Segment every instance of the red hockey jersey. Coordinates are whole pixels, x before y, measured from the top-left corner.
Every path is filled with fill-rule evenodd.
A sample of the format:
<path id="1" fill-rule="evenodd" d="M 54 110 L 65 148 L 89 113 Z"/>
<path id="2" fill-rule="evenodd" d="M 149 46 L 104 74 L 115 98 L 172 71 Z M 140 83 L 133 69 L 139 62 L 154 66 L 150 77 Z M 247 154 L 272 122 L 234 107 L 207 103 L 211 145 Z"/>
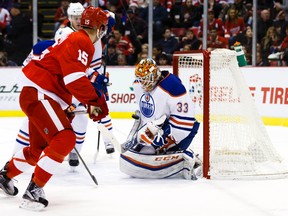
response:
<path id="1" fill-rule="evenodd" d="M 28 80 L 23 82 L 25 86 L 33 86 L 43 93 L 58 101 L 63 107 L 70 105 L 71 101 L 72 95 L 76 97 L 81 103 L 86 104 L 90 101 L 95 101 L 98 97 L 96 92 L 86 76 L 85 72 L 89 68 L 93 55 L 95 49 L 88 35 L 83 29 L 79 31 L 71 34 L 65 40 L 55 44 L 51 47 L 43 52 L 41 56 L 30 61 L 22 70 Z"/>

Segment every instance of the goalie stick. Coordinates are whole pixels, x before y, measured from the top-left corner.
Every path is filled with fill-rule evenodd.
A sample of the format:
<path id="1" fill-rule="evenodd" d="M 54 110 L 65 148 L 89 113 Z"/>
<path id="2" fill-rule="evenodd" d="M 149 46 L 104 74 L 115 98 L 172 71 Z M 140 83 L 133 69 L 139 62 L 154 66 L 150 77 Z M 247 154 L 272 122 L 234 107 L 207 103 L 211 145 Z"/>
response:
<path id="1" fill-rule="evenodd" d="M 119 143 L 112 133 L 110 133 L 108 129 L 103 125 L 98 125 L 98 129 L 102 134 L 104 136 L 108 139 L 110 140 L 110 141 L 115 147 L 119 152 L 123 153 L 130 149 L 131 148 L 137 143 L 135 141 L 134 143 L 135 136 L 139 130 L 141 124 L 140 111 L 136 110 L 135 114 L 132 115 L 132 118 L 135 119 L 134 123 L 130 132 L 128 136 L 126 141 L 122 144 Z"/>
<path id="2" fill-rule="evenodd" d="M 125 142 L 121 144 L 121 153 L 123 153 L 135 146 L 136 142 L 134 141 L 138 131 L 139 131 L 141 125 L 141 121 L 140 112 L 141 111 L 137 110 L 136 109 L 135 114 L 132 115 L 133 120 L 134 118 L 134 123 L 131 129 L 126 141 Z"/>

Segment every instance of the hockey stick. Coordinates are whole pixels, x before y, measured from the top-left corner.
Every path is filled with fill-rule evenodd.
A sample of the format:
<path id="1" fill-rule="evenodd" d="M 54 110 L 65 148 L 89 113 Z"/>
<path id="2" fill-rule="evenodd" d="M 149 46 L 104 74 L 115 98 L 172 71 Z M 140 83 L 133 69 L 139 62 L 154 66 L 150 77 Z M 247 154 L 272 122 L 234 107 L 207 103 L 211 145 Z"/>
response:
<path id="1" fill-rule="evenodd" d="M 95 184 L 98 185 L 98 183 L 95 176 L 92 174 L 84 161 L 79 152 L 77 149 L 77 148 L 74 147 L 74 151 L 75 150 L 77 154 L 84 166 L 87 171 Z"/>
<path id="2" fill-rule="evenodd" d="M 118 141 L 110 131 L 109 133 L 109 131 L 103 124 L 99 124 L 97 127 L 97 128 L 99 131 L 100 132 L 101 132 L 103 136 L 106 136 L 104 137 L 110 140 L 110 141 L 117 150 L 117 151 L 121 152 L 120 145 Z"/>
<path id="3" fill-rule="evenodd" d="M 105 40 L 106 38 L 105 44 L 106 44 L 104 52 L 104 61 L 103 70 L 103 74 L 105 77 L 106 73 L 107 57 L 108 49 L 108 40 L 106 36 Z M 98 130 L 97 148 L 97 151 L 94 158 L 94 164 L 96 161 L 96 159 L 99 152 L 100 144 L 100 130 Z M 102 124 L 100 119 L 99 125 Z"/>

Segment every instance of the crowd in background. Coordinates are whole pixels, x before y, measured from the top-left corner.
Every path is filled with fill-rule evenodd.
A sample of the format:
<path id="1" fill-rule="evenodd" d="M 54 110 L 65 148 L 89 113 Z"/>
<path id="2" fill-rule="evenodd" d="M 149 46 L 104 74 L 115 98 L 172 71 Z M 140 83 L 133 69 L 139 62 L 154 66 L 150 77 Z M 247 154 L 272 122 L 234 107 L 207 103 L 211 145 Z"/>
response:
<path id="1" fill-rule="evenodd" d="M 159 65 L 172 65 L 172 56 L 175 51 L 202 49 L 203 25 L 203 0 L 151 0 L 153 4 L 153 57 Z M 101 0 L 98 5 L 115 13 L 116 24 L 113 32 L 103 39 L 103 44 L 108 44 L 107 55 L 107 65 L 135 65 L 140 59 L 148 56 L 148 5 L 146 0 Z M 208 23 L 207 50 L 219 48 L 233 49 L 233 45 L 237 41 L 242 44 L 248 65 L 252 64 L 253 6 L 253 0 L 208 0 Z M 265 66 L 288 65 L 288 1 L 279 1 L 263 0 L 257 2 L 257 66 Z M 4 0 L 0 2 L 0 66 L 20 66 L 32 47 L 32 13 L 25 13 L 21 11 L 21 1 Z M 91 2 L 86 0 L 76 1 L 60 0 L 54 18 L 55 22 L 54 33 L 67 18 L 67 9 L 70 2 L 81 2 L 86 8 Z M 40 39 L 43 35 L 40 22 L 46 17 L 38 13 L 38 34 Z"/>

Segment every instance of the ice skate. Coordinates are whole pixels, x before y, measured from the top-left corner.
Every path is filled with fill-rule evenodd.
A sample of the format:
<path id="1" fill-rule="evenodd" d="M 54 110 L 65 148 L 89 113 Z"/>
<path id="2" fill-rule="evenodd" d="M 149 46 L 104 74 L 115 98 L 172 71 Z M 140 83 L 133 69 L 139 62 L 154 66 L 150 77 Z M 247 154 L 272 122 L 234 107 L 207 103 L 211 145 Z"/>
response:
<path id="1" fill-rule="evenodd" d="M 202 163 L 200 159 L 199 160 L 198 155 L 194 155 L 196 154 L 191 150 L 187 151 L 187 150 L 183 152 L 184 165 L 183 174 L 183 176 L 184 178 L 190 180 L 196 180 L 201 177 L 202 177 Z"/>
<path id="2" fill-rule="evenodd" d="M 45 194 L 43 188 L 42 188 L 38 186 L 31 180 L 23 196 L 22 195 L 23 200 L 21 204 L 20 203 L 20 208 L 21 208 L 34 211 L 40 211 L 44 209 L 48 204 L 48 200 L 45 199 Z"/>
<path id="3" fill-rule="evenodd" d="M 3 169 L 0 170 L 0 188 L 3 190 L 0 190 L 1 191 L 2 191 L 7 195 L 13 196 L 17 195 L 18 191 L 18 190 L 14 185 L 13 181 L 6 176 L 7 171 L 6 168 L 8 164 L 8 162 L 7 162 Z"/>
<path id="4" fill-rule="evenodd" d="M 115 152 L 114 146 L 110 143 L 104 143 L 105 145 L 106 152 L 107 154 L 111 154 Z"/>
<path id="5" fill-rule="evenodd" d="M 79 165 L 79 159 L 77 154 L 73 152 L 72 151 L 69 155 L 68 162 L 69 160 L 69 164 L 71 167 L 75 167 Z"/>

